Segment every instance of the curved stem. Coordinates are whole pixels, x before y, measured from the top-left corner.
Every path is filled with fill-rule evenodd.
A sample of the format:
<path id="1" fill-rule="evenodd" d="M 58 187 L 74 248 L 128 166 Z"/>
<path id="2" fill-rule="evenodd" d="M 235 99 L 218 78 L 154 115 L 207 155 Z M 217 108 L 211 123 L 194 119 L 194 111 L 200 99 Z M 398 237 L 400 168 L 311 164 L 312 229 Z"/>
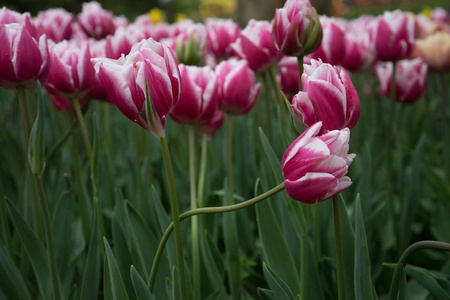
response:
<path id="1" fill-rule="evenodd" d="M 181 229 L 180 224 L 180 220 L 177 197 L 172 166 L 170 155 L 167 143 L 165 138 L 161 136 L 160 141 L 166 173 L 168 183 L 170 199 L 172 215 L 173 219 L 173 226 L 175 230 L 175 237 L 177 257 L 180 278 L 181 298 L 183 299 L 187 299 L 185 276 L 184 260 L 182 246 Z"/>
<path id="2" fill-rule="evenodd" d="M 396 267 L 391 281 L 391 285 L 389 295 L 389 300 L 393 300 L 397 299 L 397 295 L 399 282 L 397 277 L 398 277 L 401 267 L 406 261 L 409 255 L 416 251 L 424 249 L 434 249 L 443 251 L 450 252 L 450 243 L 435 241 L 428 240 L 424 241 L 417 242 L 410 246 L 404 251 L 399 260 Z"/>
<path id="3" fill-rule="evenodd" d="M 266 192 L 258 196 L 243 202 L 236 204 L 227 206 L 198 208 L 194 210 L 187 211 L 179 216 L 180 221 L 182 221 L 193 216 L 202 214 L 223 213 L 231 212 L 251 206 L 285 189 L 285 185 L 284 182 Z M 148 284 L 150 289 L 152 291 L 160 259 L 163 252 L 168 239 L 174 228 L 174 223 L 172 222 L 167 228 L 162 237 L 158 246 L 153 263 Z"/>
<path id="4" fill-rule="evenodd" d="M 333 207 L 334 223 L 335 235 L 336 257 L 337 278 L 338 282 L 338 300 L 345 300 L 344 279 L 343 260 L 342 249 L 341 236 L 340 223 L 339 200 L 339 194 L 333 197 Z"/>
<path id="5" fill-rule="evenodd" d="M 192 244 L 192 262 L 193 278 L 194 292 L 195 298 L 199 299 L 200 297 L 201 284 L 200 279 L 200 266 L 199 247 L 198 224 L 198 219 L 195 215 L 192 220 L 191 226 Z M 195 126 L 189 126 L 189 168 L 190 190 L 190 205 L 192 210 L 197 208 L 196 186 L 195 173 Z"/>

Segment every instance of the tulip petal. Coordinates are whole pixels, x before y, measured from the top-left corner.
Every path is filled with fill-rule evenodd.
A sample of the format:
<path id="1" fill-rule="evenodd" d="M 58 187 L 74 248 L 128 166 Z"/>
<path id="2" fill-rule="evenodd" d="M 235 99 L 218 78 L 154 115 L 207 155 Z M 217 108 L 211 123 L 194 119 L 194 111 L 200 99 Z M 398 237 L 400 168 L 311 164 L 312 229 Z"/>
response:
<path id="1" fill-rule="evenodd" d="M 339 183 L 337 178 L 329 174 L 323 173 L 307 173 L 305 176 L 297 180 L 292 181 L 290 180 L 285 180 L 286 191 L 291 198 L 295 200 L 310 204 L 316 203 L 320 201 L 326 200 L 325 196 L 329 195 L 329 190 L 334 191 Z"/>

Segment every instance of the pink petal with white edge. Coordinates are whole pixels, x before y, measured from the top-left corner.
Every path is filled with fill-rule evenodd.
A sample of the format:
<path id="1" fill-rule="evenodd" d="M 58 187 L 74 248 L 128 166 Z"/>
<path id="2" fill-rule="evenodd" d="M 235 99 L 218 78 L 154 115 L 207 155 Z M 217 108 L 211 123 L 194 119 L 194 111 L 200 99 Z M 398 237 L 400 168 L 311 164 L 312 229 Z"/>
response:
<path id="1" fill-rule="evenodd" d="M 305 203 L 311 204 L 328 199 L 326 197 L 330 192 L 335 190 L 339 183 L 337 178 L 329 174 L 323 173 L 307 173 L 305 176 L 295 181 L 285 180 L 285 185 L 286 191 L 291 198 L 298 201 Z"/>
<path id="2" fill-rule="evenodd" d="M 336 187 L 324 196 L 324 200 L 332 197 L 340 193 L 345 190 L 352 185 L 352 182 L 350 178 L 346 176 L 345 176 L 340 179 L 339 178 L 338 184 Z"/>

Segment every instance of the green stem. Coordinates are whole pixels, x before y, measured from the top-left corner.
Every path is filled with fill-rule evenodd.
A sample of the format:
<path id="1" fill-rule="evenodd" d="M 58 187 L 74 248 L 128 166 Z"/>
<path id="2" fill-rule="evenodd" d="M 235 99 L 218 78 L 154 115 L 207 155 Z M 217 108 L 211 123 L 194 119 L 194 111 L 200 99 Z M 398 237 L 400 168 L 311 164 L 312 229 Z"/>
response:
<path id="1" fill-rule="evenodd" d="M 52 160 L 52 159 L 54 155 L 67 140 L 72 134 L 73 131 L 72 126 L 71 127 L 57 142 L 48 152 L 45 158 L 45 161 L 48 166 L 49 161 Z"/>
<path id="2" fill-rule="evenodd" d="M 442 129 L 443 151 L 442 152 L 444 171 L 447 178 L 448 178 L 449 174 L 448 163 L 448 144 L 447 121 L 447 115 L 446 100 L 447 102 L 446 96 L 447 98 L 446 91 L 446 86 L 444 78 L 444 74 L 442 72 L 438 74 L 438 77 L 439 83 L 441 90 L 441 109 L 442 119 L 441 123 Z"/>
<path id="3" fill-rule="evenodd" d="M 265 92 L 265 99 L 266 117 L 265 119 L 267 123 L 268 135 L 269 141 L 272 142 L 272 124 L 271 119 L 272 121 L 271 110 L 272 112 L 271 105 L 271 99 L 270 94 L 271 96 L 270 83 L 269 85 L 270 80 L 270 76 L 269 71 L 266 71 L 263 75 L 263 81 Z"/>
<path id="4" fill-rule="evenodd" d="M 180 221 L 182 221 L 196 215 L 206 214 L 221 213 L 226 213 L 231 212 L 251 206 L 285 189 L 285 185 L 284 182 L 266 192 L 258 196 L 243 202 L 237 204 L 225 206 L 215 207 L 208 207 L 198 208 L 194 210 L 187 211 L 179 216 Z M 148 285 L 152 291 L 156 277 L 156 275 L 160 260 L 166 244 L 174 228 L 174 223 L 172 222 L 167 228 L 162 237 L 158 246 L 153 262 L 149 280 Z"/>
<path id="5" fill-rule="evenodd" d="M 191 226 L 192 244 L 192 261 L 194 293 L 194 298 L 200 299 L 201 284 L 200 279 L 200 264 L 199 247 L 198 224 L 198 219 L 195 215 L 192 220 Z M 189 126 L 189 167 L 190 189 L 190 201 L 191 211 L 197 208 L 196 188 L 195 171 L 195 126 Z"/>
<path id="6" fill-rule="evenodd" d="M 277 78 L 276 68 L 271 66 L 270 71 L 272 86 L 278 105 L 278 108 L 280 112 L 280 124 L 283 134 L 283 135 L 288 146 L 290 144 L 290 140 L 288 136 L 286 125 L 286 120 L 292 121 L 289 119 L 291 118 L 286 118 L 286 105 L 284 100 L 281 96 L 281 89 L 279 85 L 276 76 Z"/>
<path id="7" fill-rule="evenodd" d="M 9 224 L 7 219 L 6 210 L 6 199 L 3 193 L 3 191 L 1 181 L 0 183 L 0 221 L 2 240 L 4 244 L 8 254 L 11 254 L 10 233 Z"/>
<path id="8" fill-rule="evenodd" d="M 17 90 L 20 111 L 22 123 L 22 127 L 25 141 L 25 163 L 29 180 L 30 185 L 31 199 L 33 219 L 33 223 L 34 229 L 38 236 L 41 237 L 41 233 L 39 223 L 39 205 L 38 203 L 36 187 L 33 183 L 32 174 L 31 169 L 29 165 L 27 156 L 29 145 L 29 140 L 31 128 L 26 100 L 26 92 L 24 87 L 18 87 Z"/>
<path id="9" fill-rule="evenodd" d="M 301 234 L 300 239 L 300 280 L 301 280 L 300 284 L 301 296 L 302 294 L 302 299 L 308 299 L 308 283 L 309 281 L 307 280 L 308 276 L 308 241 L 307 230 L 305 230 L 305 232 Z"/>
<path id="10" fill-rule="evenodd" d="M 160 141 L 164 162 L 168 184 L 169 190 L 170 199 L 173 221 L 175 232 L 175 237 L 177 257 L 180 278 L 181 298 L 183 299 L 187 299 L 185 276 L 184 260 L 183 256 L 182 243 L 180 221 L 178 205 L 177 197 L 172 166 L 170 155 L 167 143 L 165 138 L 161 136 Z"/>
<path id="11" fill-rule="evenodd" d="M 136 174 L 137 176 L 137 185 L 139 206 L 139 210 L 141 214 L 141 216 L 144 216 L 144 209 L 143 188 L 143 183 L 141 171 L 141 156 L 139 140 L 139 133 L 138 131 L 139 129 L 137 124 L 133 124 L 133 134 L 135 153 Z"/>
<path id="12" fill-rule="evenodd" d="M 424 249 L 434 249 L 443 251 L 450 252 L 450 243 L 435 241 L 428 240 L 426 241 L 421 241 L 417 242 L 410 246 L 404 251 L 399 260 L 396 267 L 391 281 L 391 285 L 389 295 L 389 300 L 396 300 L 398 291 L 399 282 L 398 278 L 401 266 L 405 264 L 407 259 L 409 255 L 416 251 Z"/>
<path id="13" fill-rule="evenodd" d="M 89 162 L 92 171 L 93 163 L 92 152 L 92 148 L 90 142 L 89 137 L 84 120 L 80 107 L 79 103 L 77 99 L 72 99 L 72 100 L 77 117 L 78 122 L 79 122 L 84 142 Z"/>
<path id="14" fill-rule="evenodd" d="M 232 153 L 232 149 L 233 127 L 233 117 L 231 114 L 227 114 L 227 166 L 228 184 L 228 188 L 230 195 L 230 203 L 234 205 L 234 195 L 233 176 L 233 168 Z"/>
<path id="15" fill-rule="evenodd" d="M 299 75 L 298 74 L 299 84 L 299 91 L 302 91 L 302 83 L 301 79 L 303 72 L 303 63 L 304 57 L 302 56 L 298 56 L 297 59 Z"/>
<path id="16" fill-rule="evenodd" d="M 203 197 L 204 189 L 204 184 L 206 172 L 207 158 L 208 135 L 204 133 L 202 136 L 201 152 L 200 165 L 200 169 L 198 185 L 198 202 L 197 200 L 199 207 L 205 206 L 204 205 Z"/>
<path id="17" fill-rule="evenodd" d="M 340 222 L 339 201 L 339 194 L 333 197 L 333 206 L 334 224 L 335 236 L 336 258 L 337 277 L 338 285 L 338 300 L 345 300 L 344 280 L 343 259 L 342 249 L 341 236 Z"/>
<path id="18" fill-rule="evenodd" d="M 37 174 L 33 174 L 33 178 L 38 191 L 40 205 L 41 207 L 41 211 L 44 223 L 45 237 L 46 238 L 47 252 L 50 268 L 51 278 L 53 290 L 54 298 L 55 300 L 61 299 L 61 293 L 60 295 L 58 276 L 57 272 L 55 255 L 52 231 L 51 227 L 50 214 L 48 209 L 47 202 L 40 178 Z"/>

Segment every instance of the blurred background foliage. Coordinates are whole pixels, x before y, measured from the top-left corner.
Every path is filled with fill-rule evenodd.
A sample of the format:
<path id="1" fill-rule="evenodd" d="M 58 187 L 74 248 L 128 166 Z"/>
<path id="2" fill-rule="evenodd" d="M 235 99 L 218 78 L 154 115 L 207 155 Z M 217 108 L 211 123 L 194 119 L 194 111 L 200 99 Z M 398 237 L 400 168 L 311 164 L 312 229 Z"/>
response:
<path id="1" fill-rule="evenodd" d="M 284 6 L 284 0 L 148 0 L 144 1 L 132 0 L 106 0 L 99 1 L 104 8 L 113 11 L 115 15 L 124 15 L 131 21 L 137 16 L 143 14 L 156 7 L 161 9 L 168 15 L 168 21 L 172 22 L 181 16 L 190 18 L 199 21 L 207 17 L 218 17 L 231 18 L 240 22 L 243 27 L 250 18 L 261 19 L 269 19 L 273 18 L 275 8 Z M 380 14 L 386 10 L 400 9 L 417 13 L 427 8 L 440 6 L 449 9 L 449 0 L 310 0 L 320 14 L 340 16 L 348 18 L 353 18 L 363 14 Z M 22 12 L 29 11 L 32 15 L 36 15 L 38 11 L 50 8 L 61 7 L 76 14 L 81 11 L 83 0 L 1 0 L 0 7 L 6 6 L 10 9 Z"/>

